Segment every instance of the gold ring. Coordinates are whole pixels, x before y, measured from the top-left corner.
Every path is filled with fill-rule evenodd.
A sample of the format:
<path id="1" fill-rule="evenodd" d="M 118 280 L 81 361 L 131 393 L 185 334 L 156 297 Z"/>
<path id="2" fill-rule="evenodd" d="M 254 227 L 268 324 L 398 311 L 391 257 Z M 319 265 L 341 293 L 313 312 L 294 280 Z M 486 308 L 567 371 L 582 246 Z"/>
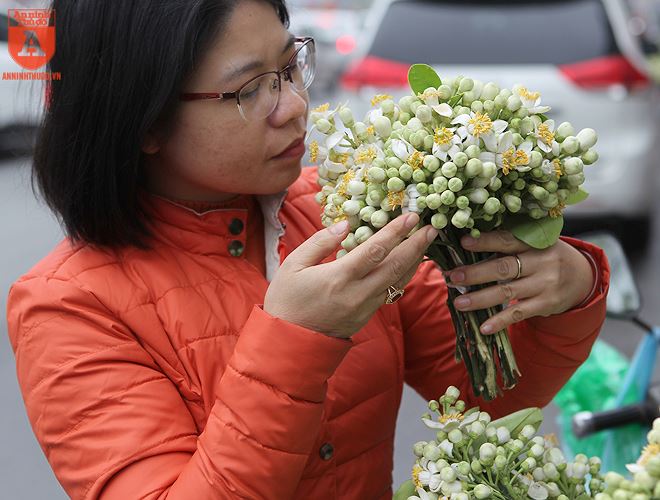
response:
<path id="1" fill-rule="evenodd" d="M 520 258 L 517 256 L 519 255 L 513 255 L 517 262 L 518 270 L 517 268 L 517 273 L 513 280 L 515 280 L 519 279 L 522 273 L 522 264 Z"/>
<path id="2" fill-rule="evenodd" d="M 388 286 L 387 291 L 388 295 L 386 299 L 385 304 L 391 304 L 395 302 L 401 298 L 404 294 L 406 292 L 402 289 L 398 289 L 393 286 Z"/>

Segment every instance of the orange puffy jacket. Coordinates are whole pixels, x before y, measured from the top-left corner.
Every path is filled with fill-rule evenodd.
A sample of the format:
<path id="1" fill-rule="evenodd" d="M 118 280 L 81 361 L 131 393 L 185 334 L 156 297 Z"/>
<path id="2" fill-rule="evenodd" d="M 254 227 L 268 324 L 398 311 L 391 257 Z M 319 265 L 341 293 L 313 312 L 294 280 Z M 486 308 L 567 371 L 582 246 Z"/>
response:
<path id="1" fill-rule="evenodd" d="M 403 298 L 394 305 L 383 306 L 351 340 L 335 339 L 270 316 L 261 307 L 269 281 L 231 247 L 245 236 L 229 229 L 233 219 L 247 220 L 246 210 L 212 210 L 202 214 L 156 197 L 146 197 L 155 222 L 155 243 L 151 252 L 131 248 L 114 253 L 64 241 L 12 287 L 8 301 L 9 334 L 16 358 L 18 377 L 31 425 L 53 470 L 69 496 L 78 499 L 352 499 L 391 498 L 394 430 L 404 381 L 427 399 L 438 398 L 450 383 L 469 394 L 465 368 L 454 361 L 455 340 L 442 275 L 430 262 L 422 264 Z M 526 406 L 545 406 L 588 354 L 604 319 L 609 270 L 602 250 L 574 239 L 569 242 L 590 252 L 601 266 L 601 292 L 585 307 L 553 317 L 537 317 L 511 327 L 511 337 L 523 377 L 518 386 L 484 408 L 498 416 Z M 268 280 L 287 253 L 320 229 L 315 168 L 307 168 L 286 193 L 258 198 L 264 215 Z"/>

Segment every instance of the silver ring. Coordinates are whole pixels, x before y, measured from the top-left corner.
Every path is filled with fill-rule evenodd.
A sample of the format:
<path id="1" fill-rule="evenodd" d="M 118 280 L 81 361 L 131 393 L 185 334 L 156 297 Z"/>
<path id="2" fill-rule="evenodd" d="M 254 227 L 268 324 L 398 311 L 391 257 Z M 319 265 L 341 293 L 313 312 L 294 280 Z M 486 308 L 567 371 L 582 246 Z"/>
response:
<path id="1" fill-rule="evenodd" d="M 515 280 L 519 279 L 522 273 L 522 264 L 520 258 L 518 257 L 519 256 L 515 254 L 512 256 L 516 259 L 518 268 L 516 276 L 512 279 Z"/>
<path id="2" fill-rule="evenodd" d="M 388 286 L 387 291 L 388 295 L 386 299 L 385 304 L 391 304 L 395 302 L 401 298 L 404 295 L 405 291 L 404 289 L 398 289 L 393 286 Z"/>

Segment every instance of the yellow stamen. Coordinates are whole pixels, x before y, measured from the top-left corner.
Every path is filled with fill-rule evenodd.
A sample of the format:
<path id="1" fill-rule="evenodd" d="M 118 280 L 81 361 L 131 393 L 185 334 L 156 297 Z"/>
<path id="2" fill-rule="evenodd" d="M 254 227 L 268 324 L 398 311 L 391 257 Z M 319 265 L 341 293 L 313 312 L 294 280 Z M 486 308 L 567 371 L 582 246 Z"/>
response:
<path id="1" fill-rule="evenodd" d="M 553 167 L 554 165 L 554 170 L 555 174 L 558 178 L 562 176 L 563 174 L 561 163 L 561 161 L 557 158 L 556 158 L 552 160 Z"/>
<path id="2" fill-rule="evenodd" d="M 492 122 L 490 118 L 487 114 L 476 113 L 474 117 L 470 119 L 468 123 L 473 126 L 472 135 L 477 138 L 481 135 L 487 134 L 491 131 L 493 127 Z"/>
<path id="3" fill-rule="evenodd" d="M 528 100 L 535 101 L 542 95 L 538 92 L 529 92 L 526 88 L 522 87 L 518 92 L 521 97 Z"/>
<path id="4" fill-rule="evenodd" d="M 418 97 L 423 100 L 426 100 L 433 97 L 440 97 L 440 92 L 436 89 L 429 89 L 420 94 L 419 92 Z"/>
<path id="5" fill-rule="evenodd" d="M 543 436 L 545 440 L 546 440 L 554 446 L 557 447 L 561 446 L 558 439 L 554 433 L 550 433 Z"/>
<path id="6" fill-rule="evenodd" d="M 502 154 L 502 160 L 503 162 L 502 171 L 504 175 L 508 175 L 512 169 L 513 171 L 517 165 L 516 158 L 516 152 L 513 147 L 503 153 Z"/>
<path id="7" fill-rule="evenodd" d="M 310 143 L 309 148 L 310 161 L 315 163 L 316 162 L 318 158 L 319 148 L 318 142 L 315 140 Z"/>
<path id="8" fill-rule="evenodd" d="M 555 135 L 545 123 L 538 126 L 537 135 L 545 144 L 550 145 L 552 144 L 555 138 Z"/>
<path id="9" fill-rule="evenodd" d="M 347 188 L 348 184 L 355 176 L 355 171 L 349 170 L 339 178 L 338 185 L 336 189 L 336 193 L 340 194 L 342 196 L 346 197 L 347 193 Z"/>
<path id="10" fill-rule="evenodd" d="M 414 170 L 420 169 L 423 165 L 424 158 L 425 156 L 422 152 L 418 151 L 416 151 L 408 158 L 407 162 L 413 169 Z"/>
<path id="11" fill-rule="evenodd" d="M 527 165 L 530 161 L 529 157 L 526 153 L 526 152 L 522 150 L 518 150 L 515 155 L 515 159 L 516 165 L 521 166 Z"/>
<path id="12" fill-rule="evenodd" d="M 556 218 L 562 215 L 562 211 L 567 206 L 562 202 L 560 202 L 557 206 L 549 210 L 548 213 L 551 218 Z"/>
<path id="13" fill-rule="evenodd" d="M 403 191 L 399 192 L 388 192 L 387 199 L 393 210 L 398 206 L 402 206 L 403 201 L 405 193 Z"/>
<path id="14" fill-rule="evenodd" d="M 374 96 L 371 100 L 371 105 L 374 106 L 381 102 L 382 102 L 389 99 L 393 99 L 393 96 L 385 94 L 379 94 Z"/>
<path id="15" fill-rule="evenodd" d="M 333 223 L 337 223 L 348 219 L 348 216 L 342 212 L 344 211 L 340 209 L 340 215 L 339 215 L 333 219 Z"/>
<path id="16" fill-rule="evenodd" d="M 373 160 L 377 158 L 377 153 L 376 148 L 372 146 L 359 152 L 356 159 L 356 164 L 366 163 L 369 164 L 373 162 Z"/>
<path id="17" fill-rule="evenodd" d="M 637 463 L 642 466 L 646 465 L 649 460 L 660 453 L 660 444 L 649 444 L 644 448 L 642 453 Z"/>
<path id="18" fill-rule="evenodd" d="M 417 464 L 415 464 L 412 470 L 412 476 L 413 482 L 416 488 L 421 488 L 423 487 L 421 482 L 419 478 L 419 473 L 423 472 L 423 468 Z"/>
<path id="19" fill-rule="evenodd" d="M 454 132 L 444 126 L 442 129 L 439 128 L 435 130 L 434 139 L 435 144 L 442 145 L 446 145 L 450 144 L 454 136 Z"/>
<path id="20" fill-rule="evenodd" d="M 333 158 L 334 156 L 334 161 L 337 163 L 342 163 L 340 164 L 346 165 L 350 157 L 350 154 L 346 153 L 339 153 L 335 152 Z"/>
<path id="21" fill-rule="evenodd" d="M 459 413 L 448 413 L 443 415 L 437 420 L 441 423 L 447 423 L 448 421 L 455 420 L 461 421 L 464 417 L 463 414 Z"/>
<path id="22" fill-rule="evenodd" d="M 374 136 L 375 134 L 375 129 L 373 125 L 367 128 L 366 132 L 368 136 Z"/>
<path id="23" fill-rule="evenodd" d="M 320 113 L 325 112 L 329 110 L 330 105 L 329 103 L 325 103 L 312 110 L 312 112 L 318 112 Z"/>

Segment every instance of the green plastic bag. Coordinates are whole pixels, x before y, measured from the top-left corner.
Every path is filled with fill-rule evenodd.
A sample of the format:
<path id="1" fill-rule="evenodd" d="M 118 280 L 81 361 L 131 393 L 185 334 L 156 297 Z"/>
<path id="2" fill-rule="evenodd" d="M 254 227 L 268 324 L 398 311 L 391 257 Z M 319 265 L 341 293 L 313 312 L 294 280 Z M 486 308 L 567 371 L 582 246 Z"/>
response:
<path id="1" fill-rule="evenodd" d="M 568 458 L 582 452 L 588 456 L 599 456 L 603 461 L 602 470 L 618 472 L 627 476 L 625 465 L 636 461 L 640 454 L 640 447 L 645 438 L 647 429 L 638 424 L 631 424 L 611 430 L 602 431 L 580 439 L 573 434 L 571 424 L 572 416 L 581 411 L 599 411 L 613 408 L 626 374 L 630 367 L 629 361 L 614 348 L 603 341 L 596 340 L 590 355 L 555 397 L 554 401 L 560 410 L 558 419 L 564 451 Z M 624 398 L 624 405 L 640 401 L 639 390 L 633 385 Z M 617 450 L 613 454 L 605 450 Z"/>

